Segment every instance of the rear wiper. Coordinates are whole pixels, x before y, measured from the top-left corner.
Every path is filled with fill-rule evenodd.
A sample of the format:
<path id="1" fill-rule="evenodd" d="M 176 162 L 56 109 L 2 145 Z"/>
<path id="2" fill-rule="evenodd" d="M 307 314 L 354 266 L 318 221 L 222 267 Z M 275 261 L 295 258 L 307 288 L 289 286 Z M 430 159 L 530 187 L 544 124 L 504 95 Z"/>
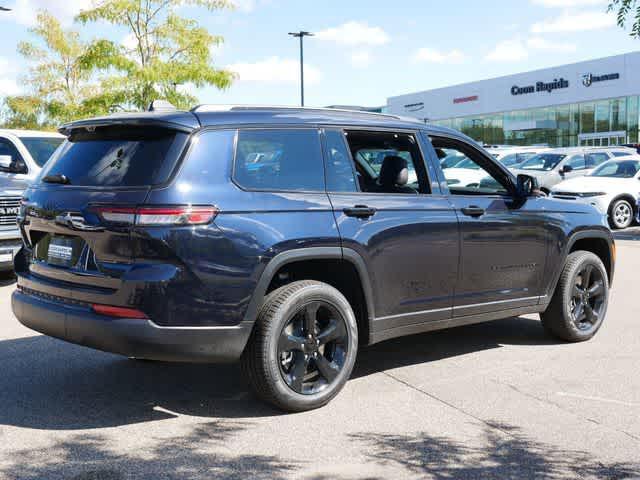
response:
<path id="1" fill-rule="evenodd" d="M 48 175 L 43 178 L 42 181 L 48 183 L 69 184 L 70 184 L 70 181 L 68 177 L 67 177 L 63 174 L 55 174 L 53 175 Z"/>

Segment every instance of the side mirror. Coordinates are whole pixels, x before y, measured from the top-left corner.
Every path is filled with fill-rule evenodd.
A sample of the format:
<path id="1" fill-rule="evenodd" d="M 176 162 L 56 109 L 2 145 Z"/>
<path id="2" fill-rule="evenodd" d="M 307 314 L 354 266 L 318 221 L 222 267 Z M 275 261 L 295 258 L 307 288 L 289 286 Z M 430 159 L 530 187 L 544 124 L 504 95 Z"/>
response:
<path id="1" fill-rule="evenodd" d="M 573 167 L 569 165 L 564 165 L 561 171 L 561 173 L 568 173 L 573 171 Z"/>
<path id="2" fill-rule="evenodd" d="M 10 171 L 12 166 L 13 160 L 12 156 L 10 155 L 0 155 L 0 171 Z"/>
<path id="3" fill-rule="evenodd" d="M 537 195 L 539 191 L 539 186 L 538 182 L 536 178 L 532 176 L 524 174 L 517 174 L 517 192 L 519 197 L 524 198 L 534 195 Z"/>

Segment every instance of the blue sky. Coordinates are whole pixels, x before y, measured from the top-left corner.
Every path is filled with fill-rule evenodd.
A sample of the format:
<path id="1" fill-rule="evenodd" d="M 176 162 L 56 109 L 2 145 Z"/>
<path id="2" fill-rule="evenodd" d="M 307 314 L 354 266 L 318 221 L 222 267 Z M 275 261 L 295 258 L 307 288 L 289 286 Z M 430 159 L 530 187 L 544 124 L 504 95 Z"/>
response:
<path id="1" fill-rule="evenodd" d="M 296 104 L 299 100 L 297 40 L 288 37 L 286 32 L 304 29 L 318 34 L 305 40 L 306 104 L 317 106 L 336 104 L 381 105 L 390 96 L 638 50 L 640 42 L 615 25 L 614 15 L 606 13 L 607 0 L 494 0 L 486 2 L 460 0 L 456 2 L 400 0 L 389 2 L 358 0 L 236 0 L 236 11 L 212 13 L 191 7 L 182 9 L 180 13 L 196 18 L 212 32 L 225 38 L 224 46 L 215 53 L 214 64 L 235 69 L 240 77 L 229 90 L 202 89 L 196 92 L 202 103 L 225 103 Z M 20 76 L 27 66 L 15 51 L 19 40 L 30 38 L 27 30 L 35 11 L 46 7 L 70 26 L 75 13 L 89 4 L 91 0 L 0 0 L 0 5 L 14 7 L 14 12 L 0 13 L 0 96 L 20 91 Z M 106 25 L 96 25 L 84 35 L 89 39 L 98 30 L 106 37 L 122 40 L 125 32 Z"/>

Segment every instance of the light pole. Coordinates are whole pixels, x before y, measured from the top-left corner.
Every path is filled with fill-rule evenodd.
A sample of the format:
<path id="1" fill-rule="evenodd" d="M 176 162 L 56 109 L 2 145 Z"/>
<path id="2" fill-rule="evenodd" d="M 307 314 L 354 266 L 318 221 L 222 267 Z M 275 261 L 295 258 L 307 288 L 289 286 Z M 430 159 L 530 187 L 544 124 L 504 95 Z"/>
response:
<path id="1" fill-rule="evenodd" d="M 303 38 L 306 36 L 312 36 L 315 34 L 305 31 L 301 31 L 297 32 L 290 32 L 288 33 L 290 36 L 299 38 L 300 52 L 300 82 L 301 106 L 304 106 L 304 67 L 303 44 Z"/>

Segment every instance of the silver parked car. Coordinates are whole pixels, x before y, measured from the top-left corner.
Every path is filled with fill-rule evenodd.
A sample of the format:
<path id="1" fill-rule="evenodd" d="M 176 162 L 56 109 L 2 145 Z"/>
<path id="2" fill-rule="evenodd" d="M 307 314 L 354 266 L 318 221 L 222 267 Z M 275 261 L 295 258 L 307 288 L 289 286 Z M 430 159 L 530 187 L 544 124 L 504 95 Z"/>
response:
<path id="1" fill-rule="evenodd" d="M 0 129 L 0 271 L 13 269 L 13 257 L 22 245 L 20 234 L 16 224 L 16 219 L 19 212 L 21 196 L 24 189 L 38 176 L 42 167 L 52 154 L 64 140 L 63 136 L 57 133 L 23 130 L 7 130 Z"/>
<path id="2" fill-rule="evenodd" d="M 634 153 L 625 147 L 595 148 L 576 147 L 572 148 L 566 148 L 550 149 L 540 153 L 528 159 L 512 170 L 515 175 L 524 174 L 534 176 L 538 181 L 541 190 L 548 194 L 555 185 L 565 180 L 587 175 L 600 165 L 610 159 L 623 154 L 628 155 Z"/>

